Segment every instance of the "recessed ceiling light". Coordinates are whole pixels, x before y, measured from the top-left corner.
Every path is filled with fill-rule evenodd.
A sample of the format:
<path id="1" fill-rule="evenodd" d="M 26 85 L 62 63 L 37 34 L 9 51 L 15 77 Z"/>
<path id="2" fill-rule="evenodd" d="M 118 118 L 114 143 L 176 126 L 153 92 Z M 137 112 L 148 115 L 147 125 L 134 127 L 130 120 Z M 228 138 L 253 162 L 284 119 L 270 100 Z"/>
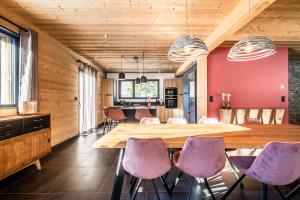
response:
<path id="1" fill-rule="evenodd" d="M 108 34 L 104 34 L 104 37 L 107 38 L 108 36 Z"/>

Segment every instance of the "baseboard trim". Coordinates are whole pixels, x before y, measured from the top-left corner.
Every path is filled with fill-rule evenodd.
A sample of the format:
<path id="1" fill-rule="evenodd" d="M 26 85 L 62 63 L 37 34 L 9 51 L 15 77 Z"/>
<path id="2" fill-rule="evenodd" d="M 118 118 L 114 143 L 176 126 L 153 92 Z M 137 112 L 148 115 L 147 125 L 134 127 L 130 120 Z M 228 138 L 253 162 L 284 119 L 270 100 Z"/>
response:
<path id="1" fill-rule="evenodd" d="M 51 150 L 55 150 L 61 147 L 62 146 L 63 146 L 73 141 L 78 138 L 80 134 L 78 132 L 78 134 L 73 136 L 62 142 L 54 145 L 54 146 L 51 147 Z"/>

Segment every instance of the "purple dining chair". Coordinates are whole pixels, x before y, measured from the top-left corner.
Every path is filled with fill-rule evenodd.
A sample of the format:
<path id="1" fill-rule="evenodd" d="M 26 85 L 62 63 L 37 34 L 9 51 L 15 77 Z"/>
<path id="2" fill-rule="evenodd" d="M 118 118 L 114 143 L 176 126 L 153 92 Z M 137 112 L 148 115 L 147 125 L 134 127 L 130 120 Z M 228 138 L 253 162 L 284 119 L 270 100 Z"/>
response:
<path id="1" fill-rule="evenodd" d="M 197 178 L 204 178 L 205 184 L 208 190 L 211 195 L 212 199 L 215 199 L 211 189 L 208 182 L 207 178 L 214 176 L 218 173 L 224 168 L 226 159 L 225 158 L 225 150 L 224 141 L 222 137 L 202 137 L 192 136 L 187 139 L 181 152 L 175 155 L 173 160 L 175 165 L 181 172 L 176 179 L 171 188 L 172 191 L 184 173 L 190 176 Z"/>
<path id="2" fill-rule="evenodd" d="M 167 120 L 167 124 L 177 124 L 182 125 L 187 124 L 187 120 L 184 118 L 170 118 Z"/>
<path id="3" fill-rule="evenodd" d="M 130 174 L 135 177 L 135 178 L 132 184 L 132 188 L 129 190 L 132 195 L 132 200 L 134 200 L 136 196 L 141 183 L 142 179 L 152 180 L 156 194 L 158 199 L 160 199 L 159 196 L 156 184 L 155 185 L 154 179 L 160 178 L 168 193 L 171 195 L 171 193 L 163 177 L 161 177 L 170 170 L 171 166 L 168 156 L 168 152 L 164 142 L 161 138 L 145 139 L 129 138 L 126 147 L 123 162 L 124 169 Z M 134 186 L 135 190 L 133 194 L 132 193 Z"/>
<path id="4" fill-rule="evenodd" d="M 198 124 L 209 125 L 223 124 L 217 119 L 215 118 L 209 118 L 203 117 L 199 119 Z M 235 151 L 238 149 L 234 148 L 228 148 L 226 149 L 225 150 L 225 155 L 228 161 L 233 173 L 237 180 L 239 179 L 239 176 L 237 171 L 231 162 L 229 161 L 227 152 Z M 243 187 L 243 185 L 241 182 L 241 187 Z"/>
<path id="5" fill-rule="evenodd" d="M 287 185 L 299 179 L 300 175 L 300 142 L 293 143 L 275 142 L 271 142 L 266 145 L 262 151 L 257 157 L 253 156 L 233 156 L 229 157 L 230 160 L 243 174 L 224 195 L 221 200 L 225 200 L 235 188 L 244 178 L 246 175 L 256 180 L 262 184 L 261 191 L 261 199 L 263 200 L 267 199 L 267 185 L 276 186 L 277 191 L 280 192 L 281 196 L 284 197 L 279 190 L 277 186 Z M 295 190 L 288 194 L 288 198 L 297 193 L 300 187 L 298 186 Z"/>
<path id="6" fill-rule="evenodd" d="M 140 120 L 140 124 L 155 125 L 160 124 L 160 122 L 159 118 L 153 117 L 144 117 Z"/>

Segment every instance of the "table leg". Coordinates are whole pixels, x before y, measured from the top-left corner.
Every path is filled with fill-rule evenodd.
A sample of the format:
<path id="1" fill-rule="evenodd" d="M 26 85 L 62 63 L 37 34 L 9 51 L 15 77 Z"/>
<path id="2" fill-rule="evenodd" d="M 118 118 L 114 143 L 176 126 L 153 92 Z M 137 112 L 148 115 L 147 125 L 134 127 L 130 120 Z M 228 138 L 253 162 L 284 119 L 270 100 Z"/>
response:
<path id="1" fill-rule="evenodd" d="M 111 200 L 119 200 L 121 195 L 122 188 L 124 176 L 125 175 L 125 171 L 123 167 L 123 163 L 124 151 L 126 151 L 122 148 L 120 151 L 118 162 L 118 166 L 117 167 L 115 176 L 114 185 L 112 193 Z"/>

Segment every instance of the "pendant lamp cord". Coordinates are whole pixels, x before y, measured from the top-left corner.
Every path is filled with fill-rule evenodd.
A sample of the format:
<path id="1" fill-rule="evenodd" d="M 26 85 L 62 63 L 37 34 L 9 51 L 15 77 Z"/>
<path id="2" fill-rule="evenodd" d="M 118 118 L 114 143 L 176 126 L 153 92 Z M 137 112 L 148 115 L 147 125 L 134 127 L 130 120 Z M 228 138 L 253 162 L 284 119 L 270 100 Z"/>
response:
<path id="1" fill-rule="evenodd" d="M 137 78 L 138 76 L 138 58 L 136 59 L 137 67 Z"/>
<path id="2" fill-rule="evenodd" d="M 121 72 L 123 72 L 122 67 L 122 58 L 123 56 L 121 54 Z"/>
<path id="3" fill-rule="evenodd" d="M 143 77 L 144 75 L 144 51 L 143 53 Z"/>

